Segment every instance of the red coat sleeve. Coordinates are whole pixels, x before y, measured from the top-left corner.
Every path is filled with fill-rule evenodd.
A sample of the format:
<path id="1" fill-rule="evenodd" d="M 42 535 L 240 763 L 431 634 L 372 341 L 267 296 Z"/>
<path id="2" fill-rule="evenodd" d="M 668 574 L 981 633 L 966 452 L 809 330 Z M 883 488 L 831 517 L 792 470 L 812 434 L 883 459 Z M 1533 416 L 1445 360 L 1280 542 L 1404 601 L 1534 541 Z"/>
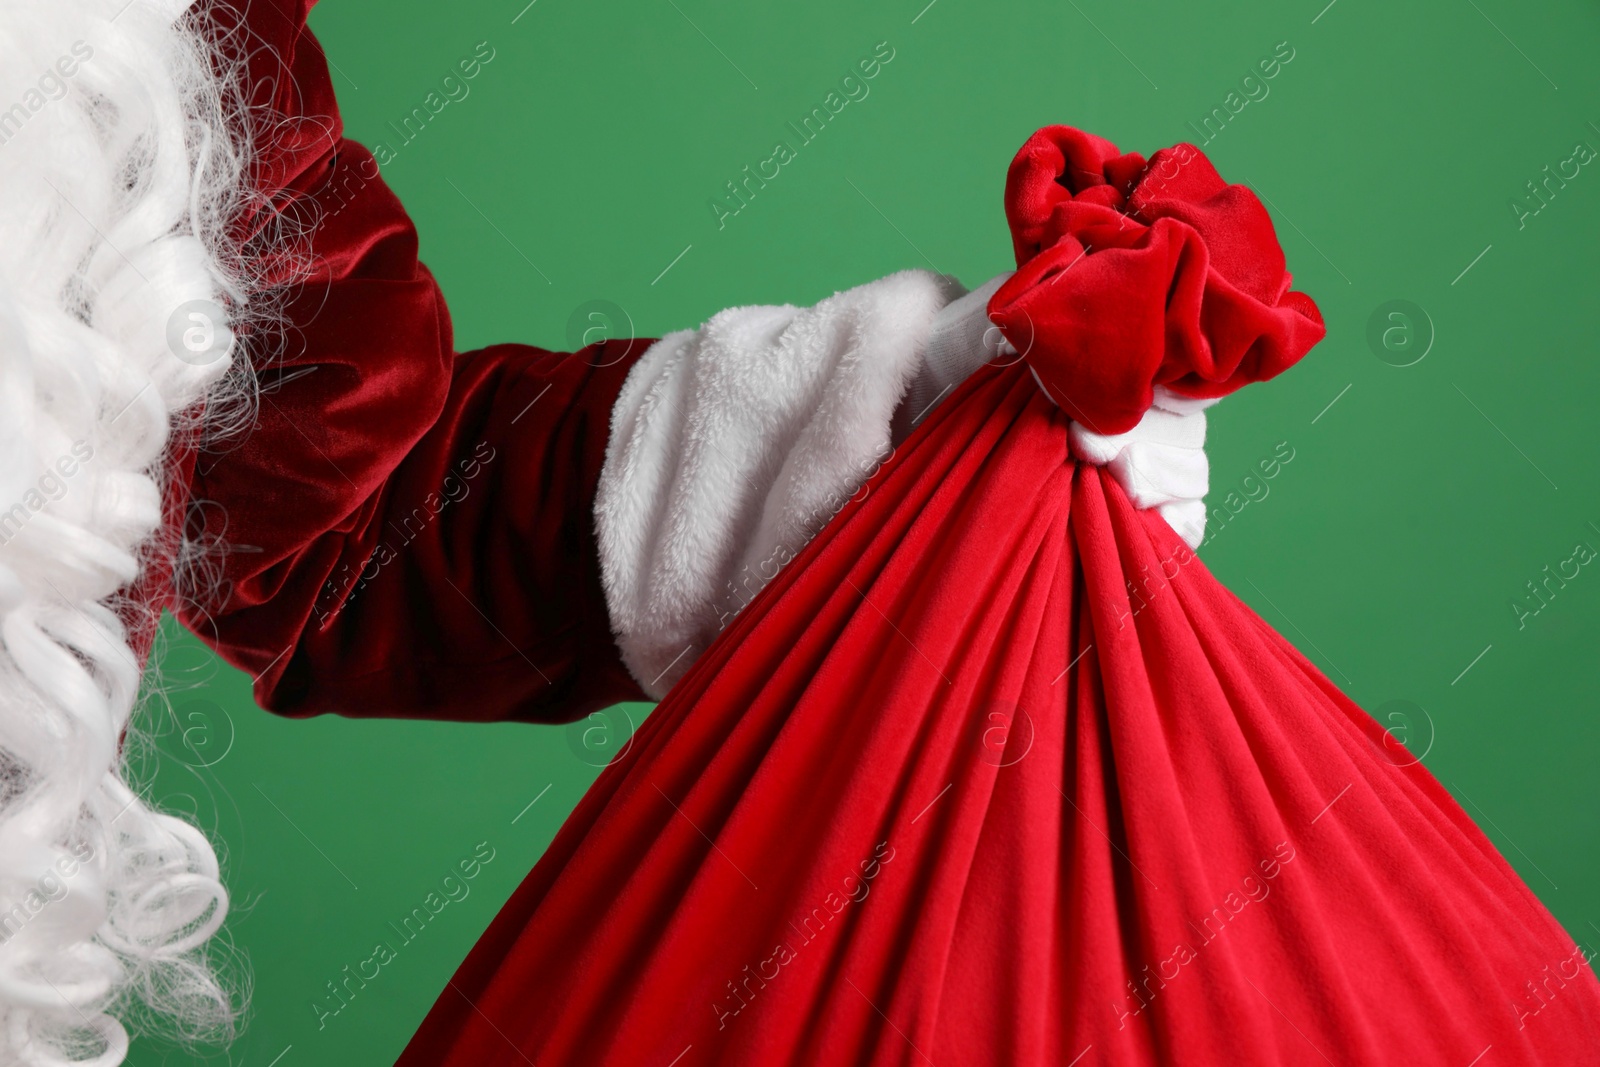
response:
<path id="1" fill-rule="evenodd" d="M 222 546 L 212 564 L 221 580 L 211 596 L 190 597 L 179 616 L 228 660 L 252 674 L 261 706 L 285 714 L 563 721 L 641 693 L 620 662 L 600 585 L 593 505 L 614 402 L 629 368 L 649 342 L 610 343 L 566 355 L 514 344 L 456 355 L 448 313 L 436 282 L 418 260 L 415 230 L 366 149 L 342 138 L 325 57 L 303 23 L 310 5 L 302 0 L 253 0 L 241 25 L 252 41 L 249 77 L 256 107 L 268 103 L 283 115 L 262 155 L 257 186 L 263 196 L 243 235 L 258 250 L 273 229 L 314 222 L 281 299 L 283 329 L 251 346 L 262 383 L 258 419 L 247 435 L 196 457 L 190 484 L 189 538 Z"/>

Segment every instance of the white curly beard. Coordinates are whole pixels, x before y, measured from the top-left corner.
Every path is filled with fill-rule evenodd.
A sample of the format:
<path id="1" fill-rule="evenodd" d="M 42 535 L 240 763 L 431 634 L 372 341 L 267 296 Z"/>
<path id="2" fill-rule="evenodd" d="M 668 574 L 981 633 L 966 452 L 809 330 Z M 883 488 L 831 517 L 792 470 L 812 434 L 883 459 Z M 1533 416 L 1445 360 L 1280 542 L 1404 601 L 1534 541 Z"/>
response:
<path id="1" fill-rule="evenodd" d="M 0 1064 L 121 1063 L 129 1038 L 120 1021 L 137 1000 L 190 1036 L 228 1031 L 235 1007 L 214 976 L 204 947 L 227 913 L 213 846 L 194 826 L 151 809 L 124 780 L 122 744 L 140 691 L 141 668 L 128 642 L 125 595 L 161 526 L 162 462 L 175 416 L 216 395 L 229 364 L 227 322 L 214 324 L 212 354 L 199 359 L 169 342 L 170 320 L 186 306 L 241 307 L 242 295 L 224 264 L 222 232 L 243 187 L 242 147 L 231 125 L 211 48 L 174 0 L 0 0 L 0 724 Z"/>

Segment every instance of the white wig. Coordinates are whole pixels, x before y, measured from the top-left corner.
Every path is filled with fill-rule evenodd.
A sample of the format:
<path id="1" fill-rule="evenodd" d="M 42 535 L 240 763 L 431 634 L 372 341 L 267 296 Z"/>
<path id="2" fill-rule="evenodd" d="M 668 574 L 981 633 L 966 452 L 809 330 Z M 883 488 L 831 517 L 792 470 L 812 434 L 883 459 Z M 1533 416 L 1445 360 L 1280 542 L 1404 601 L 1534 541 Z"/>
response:
<path id="1" fill-rule="evenodd" d="M 152 809 L 125 778 L 125 739 L 140 691 L 141 667 L 129 643 L 130 587 L 149 561 L 176 548 L 172 531 L 159 538 L 173 430 L 241 395 L 248 368 L 232 354 L 228 321 L 243 312 L 248 285 L 226 238 L 244 200 L 246 154 L 216 48 L 182 0 L 0 0 L 0 1064 L 118 1064 L 127 1053 L 129 1020 L 155 1015 L 176 1020 L 186 1036 L 228 1035 L 237 1009 L 206 950 L 228 909 L 214 847 L 193 824 Z"/>

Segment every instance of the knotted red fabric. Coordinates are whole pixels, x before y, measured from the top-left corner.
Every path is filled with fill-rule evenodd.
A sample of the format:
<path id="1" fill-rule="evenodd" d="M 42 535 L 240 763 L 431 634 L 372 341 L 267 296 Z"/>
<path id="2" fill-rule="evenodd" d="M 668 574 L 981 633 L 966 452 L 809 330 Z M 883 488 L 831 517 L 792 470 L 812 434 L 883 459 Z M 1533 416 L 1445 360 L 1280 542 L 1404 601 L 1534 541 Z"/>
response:
<path id="1" fill-rule="evenodd" d="M 995 298 L 994 315 L 1064 407 L 1049 402 L 1023 365 L 985 368 L 957 391 L 700 658 L 589 792 L 446 989 L 401 1059 L 403 1064 L 667 1067 L 834 1065 L 1558 1065 L 1587 1062 L 1600 1043 L 1600 989 L 1583 953 L 1427 770 L 1212 575 L 1156 513 L 1136 511 L 1110 476 L 1070 457 L 1068 416 L 1114 431 L 1139 417 L 1156 383 L 1204 397 L 1280 372 L 1322 334 L 1314 304 L 1292 292 L 1266 212 L 1194 154 L 1171 174 L 1088 135 L 1057 128 L 1036 134 L 1013 166 L 1006 199 L 1022 271 Z"/>
<path id="2" fill-rule="evenodd" d="M 1069 127 L 1053 125 L 1035 133 L 1016 155 L 1007 177 L 1006 208 L 1019 270 L 991 297 L 989 314 L 1050 394 L 1073 418 L 1099 434 L 1130 431 L 1151 404 L 1154 385 L 1164 385 L 1183 396 L 1211 399 L 1276 375 L 1300 359 L 1326 332 L 1313 300 L 1289 288 L 1291 280 L 1268 213 L 1250 189 L 1225 183 L 1201 151 L 1187 143 L 1156 152 L 1148 161 L 1097 136 Z"/>

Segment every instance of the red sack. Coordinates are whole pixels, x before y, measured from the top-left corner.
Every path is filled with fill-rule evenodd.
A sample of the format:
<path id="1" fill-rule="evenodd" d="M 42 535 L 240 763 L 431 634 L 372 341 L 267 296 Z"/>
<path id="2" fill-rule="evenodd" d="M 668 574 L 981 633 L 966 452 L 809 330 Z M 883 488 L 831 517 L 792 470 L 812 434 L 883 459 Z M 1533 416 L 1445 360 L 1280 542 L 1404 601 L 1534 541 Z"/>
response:
<path id="1" fill-rule="evenodd" d="M 981 371 L 932 414 L 894 458 L 732 624 L 645 723 L 625 757 L 604 772 L 446 989 L 400 1061 L 404 1064 L 660 1065 L 1340 1064 L 1555 1065 L 1591 1062 L 1600 1042 L 1600 988 L 1581 951 L 1438 783 L 1298 652 L 1220 584 L 1156 513 L 1135 511 L 1110 476 L 1069 456 L 1067 418 L 1018 365 Z M 1095 285 L 1026 267 L 1084 233 L 1073 221 L 1042 236 L 1018 218 L 1062 221 L 1074 208 L 1029 212 L 1044 188 L 1015 178 L 1007 202 L 1024 269 L 991 305 L 1032 368 L 1115 428 L 1159 384 L 1207 396 L 1280 371 L 1321 334 L 1314 306 L 1288 289 L 1266 214 L 1247 240 L 1227 228 L 1219 194 L 1250 215 L 1260 206 L 1227 186 L 1184 202 L 1121 243 L 1087 241 Z M 1108 203 L 1145 169 L 1110 152 Z M 1095 301 L 1120 300 L 1130 338 L 1096 321 Z M 1060 128 L 1036 135 L 1018 161 L 1065 138 Z M 1033 344 L 1014 333 L 1032 319 Z"/>

